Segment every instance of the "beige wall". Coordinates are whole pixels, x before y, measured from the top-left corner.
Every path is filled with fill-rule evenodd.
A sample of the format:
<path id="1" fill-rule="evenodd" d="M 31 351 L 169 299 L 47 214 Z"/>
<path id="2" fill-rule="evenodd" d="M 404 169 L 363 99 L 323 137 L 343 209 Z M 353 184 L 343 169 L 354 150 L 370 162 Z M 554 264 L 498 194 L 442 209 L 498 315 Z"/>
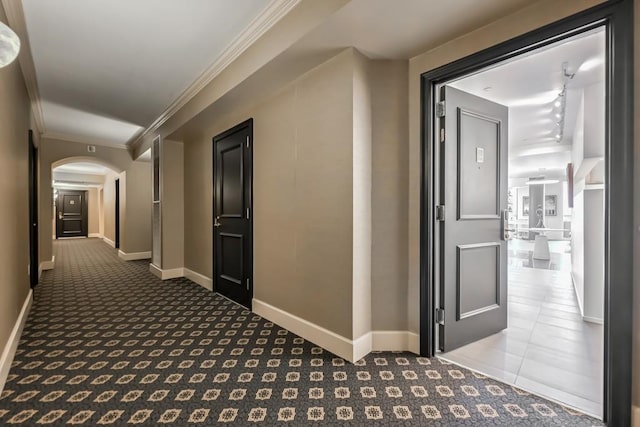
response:
<path id="1" fill-rule="evenodd" d="M 98 188 L 89 188 L 88 191 L 88 234 L 99 234 L 99 226 L 100 222 L 99 215 Z"/>
<path id="2" fill-rule="evenodd" d="M 3 351 L 29 291 L 28 267 L 29 263 L 29 232 L 28 187 L 28 132 L 30 125 L 30 105 L 23 78 L 17 60 L 14 63 L 0 70 L 0 196 L 2 201 L 0 205 L 0 276 L 0 355 Z M 6 22 L 4 11 L 0 5 L 0 21 Z M 4 377 L 0 382 L 4 383 Z"/>
<path id="3" fill-rule="evenodd" d="M 372 177 L 372 259 L 371 267 L 372 283 L 372 330 L 407 330 L 407 298 L 408 176 L 409 149 L 408 132 L 408 61 L 372 61 L 371 77 L 373 86 L 372 97 L 373 128 Z"/>
<path id="4" fill-rule="evenodd" d="M 353 226 L 352 221 L 353 51 L 348 50 L 293 82 L 273 99 L 250 111 L 234 112 L 223 118 L 217 118 L 197 136 L 185 139 L 185 267 L 211 277 L 212 219 L 212 142 L 213 136 L 250 117 L 254 119 L 254 297 L 348 338 L 352 338 L 352 262 Z"/>
<path id="5" fill-rule="evenodd" d="M 372 109 L 371 100 L 372 96 L 371 61 L 359 52 L 353 49 L 353 130 L 352 166 L 353 172 L 352 212 L 353 230 L 353 275 L 352 293 L 353 305 L 353 325 L 352 338 L 358 338 L 371 331 L 372 316 L 371 309 L 372 292 L 371 285 L 371 267 L 372 217 L 371 206 L 372 186 L 371 182 L 372 168 Z"/>
<path id="6" fill-rule="evenodd" d="M 132 163 L 121 175 L 120 182 L 120 217 L 121 223 L 120 246 L 121 251 L 126 253 L 151 252 L 151 205 L 152 201 L 151 188 L 151 163 L 137 161 Z"/>
<path id="7" fill-rule="evenodd" d="M 256 107 L 232 112 L 224 116 L 211 117 L 209 127 L 190 131 L 184 141 L 184 192 L 185 267 L 211 277 L 212 194 L 211 137 L 250 117 L 254 120 L 254 297 L 348 338 L 357 338 L 372 330 L 406 330 L 407 278 L 406 250 L 407 246 L 407 61 L 371 61 L 353 49 L 348 49 L 285 87 L 274 97 Z"/>
<path id="8" fill-rule="evenodd" d="M 184 200 L 184 152 L 182 143 L 168 140 L 162 140 L 162 197 L 162 269 L 171 269 L 184 267 L 184 213 L 185 209 Z"/>

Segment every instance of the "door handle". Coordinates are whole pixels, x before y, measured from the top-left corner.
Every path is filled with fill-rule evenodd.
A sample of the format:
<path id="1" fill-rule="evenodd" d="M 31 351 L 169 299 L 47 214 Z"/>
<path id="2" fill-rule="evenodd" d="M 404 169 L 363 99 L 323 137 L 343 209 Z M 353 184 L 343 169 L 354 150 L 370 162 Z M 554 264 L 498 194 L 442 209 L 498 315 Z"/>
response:
<path id="1" fill-rule="evenodd" d="M 59 219 L 63 219 L 63 215 L 62 212 L 58 212 L 58 217 Z"/>
<path id="2" fill-rule="evenodd" d="M 215 219 L 213 226 L 217 228 L 221 226 L 221 223 L 219 222 L 220 216 L 217 216 Z"/>
<path id="3" fill-rule="evenodd" d="M 501 228 L 502 240 L 506 241 L 510 240 L 510 232 L 515 232 L 515 229 L 509 228 L 508 221 L 508 209 L 507 211 L 506 209 L 502 211 L 501 220 Z"/>

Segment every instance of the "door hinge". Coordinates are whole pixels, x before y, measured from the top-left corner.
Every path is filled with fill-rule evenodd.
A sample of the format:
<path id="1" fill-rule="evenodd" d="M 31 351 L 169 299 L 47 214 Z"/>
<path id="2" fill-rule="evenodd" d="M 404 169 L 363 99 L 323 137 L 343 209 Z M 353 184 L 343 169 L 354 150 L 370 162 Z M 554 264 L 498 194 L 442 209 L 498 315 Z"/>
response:
<path id="1" fill-rule="evenodd" d="M 437 221 L 444 221 L 445 219 L 445 206 L 443 205 L 437 205 L 436 208 L 435 216 Z"/>
<path id="2" fill-rule="evenodd" d="M 246 211 L 246 219 L 250 219 L 250 208 L 247 208 Z"/>
<path id="3" fill-rule="evenodd" d="M 246 136 L 246 148 L 249 148 L 250 146 L 250 137 L 248 136 Z"/>
<path id="4" fill-rule="evenodd" d="M 436 103 L 436 116 L 439 118 L 445 117 L 446 111 L 445 109 L 446 107 L 445 101 L 441 101 Z"/>
<path id="5" fill-rule="evenodd" d="M 250 280 L 248 277 L 246 280 L 246 289 L 249 290 L 250 288 Z"/>
<path id="6" fill-rule="evenodd" d="M 444 309 L 438 308 L 435 309 L 435 313 L 436 323 L 437 323 L 441 325 L 444 325 L 445 321 L 445 314 Z"/>
<path id="7" fill-rule="evenodd" d="M 443 143 L 445 142 L 445 138 L 446 134 L 445 129 L 443 126 L 440 130 L 440 142 Z"/>

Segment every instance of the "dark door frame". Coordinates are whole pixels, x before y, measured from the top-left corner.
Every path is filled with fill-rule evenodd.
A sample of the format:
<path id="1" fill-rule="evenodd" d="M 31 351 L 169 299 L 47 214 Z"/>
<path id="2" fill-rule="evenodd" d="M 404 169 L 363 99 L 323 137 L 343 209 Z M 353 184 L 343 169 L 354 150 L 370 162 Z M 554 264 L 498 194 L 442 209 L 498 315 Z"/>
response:
<path id="1" fill-rule="evenodd" d="M 114 215 L 115 213 L 115 218 L 114 247 L 119 250 L 120 246 L 120 179 L 115 179 L 115 210 Z"/>
<path id="2" fill-rule="evenodd" d="M 30 267 L 29 269 L 30 275 L 30 284 L 31 288 L 35 288 L 39 280 L 39 262 L 38 233 L 38 190 L 37 183 L 38 169 L 37 165 L 38 159 L 38 150 L 34 144 L 33 131 L 30 129 L 28 133 L 29 155 L 29 210 Z"/>
<path id="3" fill-rule="evenodd" d="M 218 190 L 216 187 L 216 142 L 228 136 L 246 128 L 249 133 L 248 161 L 250 165 L 248 175 L 248 183 L 249 189 L 246 204 L 250 208 L 249 227 L 249 235 L 247 245 L 249 252 L 248 257 L 251 261 L 245 271 L 250 280 L 249 291 L 249 301 L 248 308 L 252 310 L 252 302 L 254 285 L 253 274 L 253 254 L 254 250 L 253 245 L 253 220 L 254 216 L 253 201 L 253 118 L 249 118 L 243 122 L 231 128 L 216 136 L 212 139 L 212 185 L 213 189 L 212 198 L 212 230 L 214 230 L 213 224 L 215 223 L 216 213 L 216 198 Z M 217 278 L 215 261 L 216 259 L 216 245 L 215 230 L 212 233 L 212 292 L 216 292 L 217 284 Z"/>
<path id="4" fill-rule="evenodd" d="M 607 49 L 606 92 L 607 111 L 606 115 L 605 168 L 606 172 L 605 195 L 605 266 L 604 387 L 603 420 L 610 426 L 625 426 L 631 424 L 632 396 L 633 302 L 633 251 L 634 149 L 633 0 L 609 0 L 597 6 L 425 73 L 421 77 L 421 161 L 420 322 L 420 353 L 425 356 L 435 356 L 435 322 L 434 233 L 433 185 L 435 181 L 433 163 L 434 92 L 437 85 L 468 74 L 535 49 L 600 26 L 606 26 Z"/>

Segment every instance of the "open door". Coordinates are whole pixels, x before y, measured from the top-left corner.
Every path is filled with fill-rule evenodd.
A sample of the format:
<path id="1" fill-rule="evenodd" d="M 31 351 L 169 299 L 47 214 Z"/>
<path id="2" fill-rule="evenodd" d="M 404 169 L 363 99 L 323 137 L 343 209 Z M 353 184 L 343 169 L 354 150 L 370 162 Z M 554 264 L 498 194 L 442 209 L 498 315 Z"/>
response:
<path id="1" fill-rule="evenodd" d="M 441 90 L 441 100 L 445 102 L 439 104 L 441 173 L 440 198 L 442 205 L 437 207 L 440 234 L 439 305 L 436 311 L 439 328 L 438 340 L 440 350 L 446 352 L 501 331 L 507 327 L 507 245 L 508 231 L 506 214 L 508 186 L 508 108 L 445 85 Z"/>

